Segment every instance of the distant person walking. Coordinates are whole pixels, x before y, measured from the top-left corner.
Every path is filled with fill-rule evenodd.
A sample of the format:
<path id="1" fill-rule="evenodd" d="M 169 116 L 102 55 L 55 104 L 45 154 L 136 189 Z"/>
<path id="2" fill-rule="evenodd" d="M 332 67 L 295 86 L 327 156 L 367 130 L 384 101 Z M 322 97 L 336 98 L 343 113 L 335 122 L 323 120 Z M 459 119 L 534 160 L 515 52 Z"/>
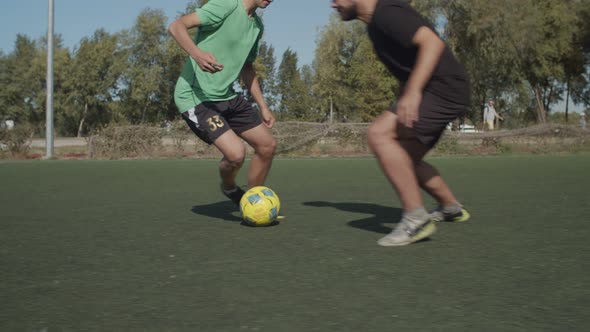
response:
<path id="1" fill-rule="evenodd" d="M 581 128 L 585 130 L 587 125 L 586 116 L 585 112 L 584 114 L 583 112 L 580 117 L 580 119 L 579 123 Z"/>
<path id="2" fill-rule="evenodd" d="M 495 103 L 493 100 L 489 100 L 487 104 L 485 105 L 484 110 L 483 116 L 484 124 L 484 129 L 485 131 L 485 126 L 486 124 L 489 130 L 494 130 L 495 128 L 495 122 L 496 118 L 503 120 L 503 118 L 496 112 L 495 107 L 494 108 Z"/>

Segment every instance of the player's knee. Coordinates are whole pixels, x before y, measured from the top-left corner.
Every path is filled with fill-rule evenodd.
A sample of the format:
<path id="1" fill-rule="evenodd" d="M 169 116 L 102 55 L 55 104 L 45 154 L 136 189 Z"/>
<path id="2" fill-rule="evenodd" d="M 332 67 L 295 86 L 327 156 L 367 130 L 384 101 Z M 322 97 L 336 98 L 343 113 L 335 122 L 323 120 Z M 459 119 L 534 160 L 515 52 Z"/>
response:
<path id="1" fill-rule="evenodd" d="M 368 142 L 370 147 L 373 148 L 377 146 L 386 141 L 393 139 L 394 135 L 392 131 L 386 128 L 378 123 L 374 123 L 369 126 L 367 135 Z"/>
<path id="2" fill-rule="evenodd" d="M 263 157 L 268 158 L 272 158 L 274 155 L 276 150 L 277 144 L 277 140 L 273 137 L 265 142 L 265 143 L 257 147 L 256 152 L 257 153 Z"/>
<path id="3" fill-rule="evenodd" d="M 228 165 L 225 165 L 229 168 L 240 168 L 243 164 L 245 160 L 245 151 L 238 151 L 225 155 L 223 161 Z"/>

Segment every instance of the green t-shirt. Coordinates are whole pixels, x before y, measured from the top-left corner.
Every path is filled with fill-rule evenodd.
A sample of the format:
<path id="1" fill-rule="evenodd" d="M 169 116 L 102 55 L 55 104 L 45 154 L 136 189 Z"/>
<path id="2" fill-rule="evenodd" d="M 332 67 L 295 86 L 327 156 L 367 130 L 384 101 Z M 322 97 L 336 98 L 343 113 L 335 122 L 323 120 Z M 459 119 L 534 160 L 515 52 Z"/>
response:
<path id="1" fill-rule="evenodd" d="M 241 0 L 212 0 L 196 10 L 201 22 L 195 41 L 196 45 L 202 50 L 213 54 L 217 61 L 224 66 L 223 70 L 213 74 L 202 71 L 194 59 L 189 57 L 177 82 L 174 96 L 176 105 L 182 113 L 206 101 L 223 101 L 232 99 L 237 95 L 233 88 L 233 84 L 238 78 L 243 67 L 246 62 L 254 62 L 258 52 L 258 43 L 262 35 L 263 25 L 260 19 L 256 14 L 249 16 Z"/>

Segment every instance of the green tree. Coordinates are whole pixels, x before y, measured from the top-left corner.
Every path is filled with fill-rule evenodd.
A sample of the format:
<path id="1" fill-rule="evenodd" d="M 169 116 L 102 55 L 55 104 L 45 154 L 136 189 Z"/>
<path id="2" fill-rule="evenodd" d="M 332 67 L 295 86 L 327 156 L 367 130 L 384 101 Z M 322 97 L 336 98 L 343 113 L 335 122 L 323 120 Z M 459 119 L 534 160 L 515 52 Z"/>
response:
<path id="1" fill-rule="evenodd" d="M 109 34 L 104 29 L 98 29 L 90 38 L 84 37 L 75 51 L 72 63 L 68 70 L 68 75 L 66 83 L 68 94 L 67 100 L 70 105 L 71 112 L 65 116 L 65 120 L 69 120 L 75 127 L 75 132 L 78 137 L 102 124 L 108 123 L 110 118 L 108 110 L 109 106 L 117 89 L 117 85 L 124 69 L 124 58 L 118 43 L 118 36 Z"/>
<path id="2" fill-rule="evenodd" d="M 301 96 L 301 102 L 304 108 L 307 110 L 306 115 L 304 121 L 320 122 L 325 120 L 325 115 L 318 106 L 313 84 L 314 84 L 315 72 L 314 74 L 313 66 L 305 64 L 307 65 L 302 66 L 300 70 L 301 78 L 304 88 L 305 94 Z"/>
<path id="3" fill-rule="evenodd" d="M 313 66 L 315 74 L 314 79 L 314 94 L 320 101 L 321 112 L 325 113 L 330 120 L 334 112 L 340 120 L 359 121 L 369 121 L 384 110 L 394 101 L 393 91 L 397 85 L 396 81 L 376 56 L 366 31 L 365 24 L 358 22 L 346 23 L 341 21 L 336 15 L 332 15 L 329 22 L 320 33 L 317 41 L 315 58 Z"/>
<path id="4" fill-rule="evenodd" d="M 8 95 L 7 97 L 8 91 L 5 90 L 8 86 L 9 80 L 10 78 L 8 70 L 9 68 L 9 61 L 8 56 L 4 54 L 3 50 L 0 49 L 0 121 L 2 121 L 9 117 L 8 110 Z"/>
<path id="5" fill-rule="evenodd" d="M 300 72 L 298 68 L 298 58 L 296 52 L 288 48 L 283 54 L 282 60 L 278 72 L 278 84 L 277 88 L 280 99 L 279 116 L 284 119 L 304 119 L 309 111 L 306 106 L 301 101 L 302 96 L 308 95 L 305 85 L 302 80 Z"/>
<path id="6" fill-rule="evenodd" d="M 318 37 L 316 44 L 315 57 L 313 65 L 315 73 L 314 88 L 315 93 L 320 101 L 320 108 L 328 120 L 333 120 L 335 116 L 342 118 L 350 118 L 353 114 L 354 95 L 351 90 L 349 75 L 349 69 L 354 49 L 359 42 L 360 36 L 354 33 L 357 26 L 360 31 L 360 23 L 344 23 L 334 13 L 330 18 L 329 22 L 323 29 Z"/>
<path id="7" fill-rule="evenodd" d="M 270 108 L 273 110 L 277 107 L 278 100 L 277 95 L 277 81 L 276 58 L 274 54 L 274 47 L 262 40 L 259 45 L 259 49 L 258 56 L 254 64 L 255 69 L 259 78 L 258 80 L 266 101 Z"/>
<path id="8" fill-rule="evenodd" d="M 35 88 L 39 86 L 33 82 L 34 75 L 32 64 L 38 53 L 37 43 L 25 35 L 18 34 L 15 43 L 14 51 L 2 58 L 2 71 L 0 71 L 0 101 L 2 118 L 9 118 L 14 120 L 18 123 L 27 122 L 39 122 L 41 117 L 38 109 L 39 107 L 33 98 L 39 91 Z"/>
<path id="9" fill-rule="evenodd" d="M 121 98 L 124 104 L 124 115 L 130 123 L 136 123 L 155 122 L 164 118 L 166 114 L 161 112 L 169 103 L 170 96 L 169 86 L 162 78 L 165 72 L 166 54 L 166 17 L 161 10 L 144 9 L 136 20 L 135 24 L 129 33 L 125 33 L 125 47 L 127 54 L 127 62 L 128 68 L 124 74 L 122 83 L 124 87 L 121 94 Z"/>
<path id="10" fill-rule="evenodd" d="M 394 91 L 397 90 L 398 82 L 393 76 L 379 60 L 374 52 L 372 44 L 369 38 L 362 38 L 352 58 L 350 69 L 351 85 L 354 89 L 355 102 L 354 107 L 361 121 L 367 122 L 372 120 L 378 115 L 391 106 L 394 99 Z"/>
<path id="11" fill-rule="evenodd" d="M 519 88 L 522 76 L 519 72 L 514 70 L 514 56 L 513 48 L 508 39 L 501 37 L 498 33 L 498 29 L 502 28 L 498 16 L 502 14 L 504 3 L 475 0 L 470 2 L 462 1 L 449 3 L 440 10 L 446 22 L 444 37 L 450 45 L 454 45 L 453 50 L 461 62 L 465 66 L 471 77 L 472 97 L 472 112 L 468 115 L 474 123 L 480 121 L 482 116 L 481 109 L 489 98 L 497 99 L 502 98 L 521 101 L 524 100 L 510 91 L 524 91 Z M 526 92 L 525 103 L 515 108 L 526 107 L 529 103 L 529 97 L 530 93 Z"/>
<path id="12" fill-rule="evenodd" d="M 46 103 L 47 69 L 47 40 L 43 37 L 39 42 L 35 42 L 23 35 L 18 35 L 14 50 L 6 59 L 6 74 L 1 76 L 2 93 L 0 93 L 0 104 L 6 105 L 5 116 L 15 120 L 17 124 L 22 123 L 29 123 L 39 133 L 44 132 Z M 57 114 L 63 109 L 64 92 L 63 85 L 65 74 L 63 70 L 69 66 L 70 59 L 69 51 L 62 46 L 62 40 L 60 35 L 54 35 L 54 108 Z"/>
<path id="13" fill-rule="evenodd" d="M 483 0 L 462 0 L 449 2 L 445 8 L 447 24 L 445 28 L 455 50 L 471 75 L 475 100 L 474 108 L 479 109 L 487 97 L 504 97 L 515 100 L 523 100 L 513 94 L 524 81 L 529 87 L 529 94 L 534 102 L 537 122 L 546 122 L 546 114 L 552 105 L 561 99 L 563 87 L 562 83 L 565 79 L 563 61 L 571 51 L 573 42 L 579 21 L 573 13 L 572 1 L 528 0 L 500 0 L 492 2 Z"/>
<path id="14" fill-rule="evenodd" d="M 578 1 L 574 4 L 577 8 L 575 11 L 580 18 L 581 23 L 579 32 L 575 35 L 575 41 L 571 52 L 564 60 L 564 66 L 566 77 L 566 87 L 568 94 L 575 103 L 588 106 L 590 105 L 590 75 L 589 71 L 590 65 L 590 2 L 586 1 Z"/>

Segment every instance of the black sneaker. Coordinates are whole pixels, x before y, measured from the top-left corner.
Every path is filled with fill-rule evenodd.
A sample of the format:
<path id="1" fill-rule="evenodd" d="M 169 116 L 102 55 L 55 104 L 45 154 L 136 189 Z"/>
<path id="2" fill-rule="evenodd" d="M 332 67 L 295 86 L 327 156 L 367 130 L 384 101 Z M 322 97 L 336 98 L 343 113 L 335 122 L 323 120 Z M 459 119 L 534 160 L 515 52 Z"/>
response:
<path id="1" fill-rule="evenodd" d="M 228 193 L 224 190 L 222 185 L 220 186 L 222 194 L 225 196 L 230 199 L 233 203 L 239 207 L 240 201 L 245 192 L 243 189 L 237 186 L 235 190 L 230 193 Z"/>

